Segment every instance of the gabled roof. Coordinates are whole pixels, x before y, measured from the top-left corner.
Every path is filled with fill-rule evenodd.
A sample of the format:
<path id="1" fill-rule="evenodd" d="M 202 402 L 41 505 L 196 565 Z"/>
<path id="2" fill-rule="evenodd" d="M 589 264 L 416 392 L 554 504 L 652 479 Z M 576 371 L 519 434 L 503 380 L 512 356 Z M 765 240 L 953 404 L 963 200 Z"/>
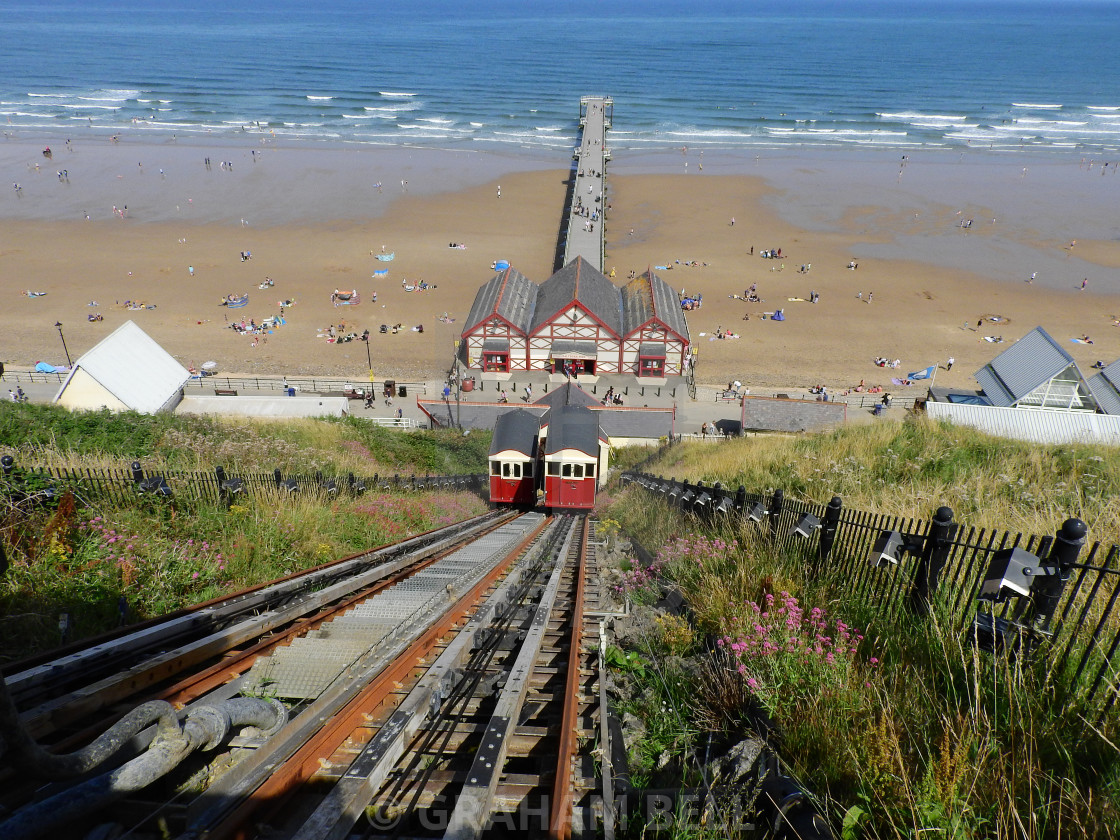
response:
<path id="1" fill-rule="evenodd" d="M 974 374 L 985 394 L 994 406 L 1009 407 L 1076 363 L 1073 359 L 1042 327 L 1037 327 Z"/>
<path id="2" fill-rule="evenodd" d="M 621 337 L 622 321 L 619 291 L 603 273 L 581 257 L 578 257 L 541 284 L 530 331 L 534 331 L 573 301 L 579 301 L 588 312 L 601 321 L 617 336 Z"/>
<path id="3" fill-rule="evenodd" d="M 545 419 L 549 428 L 545 440 L 545 456 L 552 455 L 567 449 L 572 449 L 594 457 L 598 457 L 600 432 L 597 414 L 584 406 L 563 405 L 551 409 Z"/>
<path id="4" fill-rule="evenodd" d="M 480 323 L 494 315 L 498 315 L 523 332 L 528 332 L 539 293 L 538 287 L 515 269 L 508 268 L 497 274 L 480 289 L 477 293 L 463 330 L 463 336 L 478 327 Z"/>
<path id="5" fill-rule="evenodd" d="M 623 327 L 623 334 L 627 335 L 633 332 L 652 319 L 657 319 L 685 341 L 689 340 L 687 324 L 677 296 L 670 286 L 651 270 L 629 281 L 621 290 Z"/>
<path id="6" fill-rule="evenodd" d="M 489 455 L 493 456 L 507 450 L 515 451 L 531 457 L 536 453 L 536 442 L 540 424 L 540 416 L 522 408 L 517 408 L 499 415 L 493 425 L 493 435 Z"/>
<path id="7" fill-rule="evenodd" d="M 563 405 L 598 406 L 599 401 L 584 391 L 579 385 L 569 381 L 559 388 L 554 390 L 535 401 L 535 405 L 545 405 L 551 408 Z"/>
<path id="8" fill-rule="evenodd" d="M 1103 369 L 1095 375 L 1089 378 L 1087 385 L 1098 406 L 1105 414 L 1114 415 L 1120 415 L 1120 360 L 1117 360 Z"/>
<path id="9" fill-rule="evenodd" d="M 190 377 L 190 373 L 157 343 L 132 321 L 127 321 L 79 358 L 55 398 L 55 402 L 63 401 L 68 386 L 75 378 L 85 381 L 91 380 L 129 409 L 142 413 L 155 413 L 169 405 Z"/>
<path id="10" fill-rule="evenodd" d="M 596 412 L 603 433 L 610 438 L 656 439 L 671 436 L 673 432 L 674 413 L 672 408 L 649 409 L 645 408 L 619 408 L 605 407 Z"/>

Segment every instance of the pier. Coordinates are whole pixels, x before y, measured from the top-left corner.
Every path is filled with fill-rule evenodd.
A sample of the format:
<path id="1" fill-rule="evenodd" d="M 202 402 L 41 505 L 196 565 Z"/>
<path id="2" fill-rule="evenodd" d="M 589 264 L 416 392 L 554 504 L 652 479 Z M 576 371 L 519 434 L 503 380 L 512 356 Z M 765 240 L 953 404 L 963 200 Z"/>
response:
<path id="1" fill-rule="evenodd" d="M 610 157 L 605 138 L 606 130 L 610 128 L 613 115 L 613 98 L 597 96 L 580 98 L 580 131 L 579 145 L 574 154 L 576 158 L 574 184 L 569 205 L 563 261 L 564 266 L 579 256 L 602 271 L 604 267 L 606 190 L 605 167 Z"/>

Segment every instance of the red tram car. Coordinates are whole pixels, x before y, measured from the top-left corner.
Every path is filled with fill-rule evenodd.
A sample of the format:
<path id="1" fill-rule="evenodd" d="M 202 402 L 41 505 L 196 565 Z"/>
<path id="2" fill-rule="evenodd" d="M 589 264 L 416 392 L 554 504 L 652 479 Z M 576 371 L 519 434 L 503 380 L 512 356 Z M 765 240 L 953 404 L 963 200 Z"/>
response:
<path id="1" fill-rule="evenodd" d="M 501 414 L 495 423 L 492 441 L 489 453 L 490 499 L 493 504 L 505 504 L 532 507 L 537 503 L 537 483 L 538 439 L 540 421 L 538 416 L 524 409 L 519 408 Z"/>
<path id="2" fill-rule="evenodd" d="M 543 420 L 539 432 L 544 470 L 544 506 L 554 511 L 589 511 L 594 507 L 596 490 L 601 468 L 606 466 L 609 444 L 600 429 L 597 415 L 584 405 L 562 405 L 551 408 Z"/>

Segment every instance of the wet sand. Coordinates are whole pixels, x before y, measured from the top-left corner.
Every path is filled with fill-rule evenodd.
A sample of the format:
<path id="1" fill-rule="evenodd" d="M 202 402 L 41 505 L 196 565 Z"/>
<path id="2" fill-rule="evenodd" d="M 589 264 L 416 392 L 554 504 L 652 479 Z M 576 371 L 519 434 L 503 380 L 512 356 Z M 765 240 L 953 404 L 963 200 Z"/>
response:
<path id="1" fill-rule="evenodd" d="M 53 149 L 48 161 L 35 144 L 10 141 L 0 146 L 0 166 L 8 183 L 0 197 L 0 358 L 10 365 L 65 362 L 55 322 L 61 322 L 74 359 L 129 318 L 189 367 L 214 359 L 222 372 L 365 376 L 365 344 L 327 342 L 329 326 L 344 334 L 370 329 L 374 376 L 413 380 L 437 377 L 449 364 L 476 290 L 491 277 L 490 263 L 504 258 L 533 280 L 545 280 L 553 270 L 569 163 L 532 155 L 395 148 L 331 149 L 95 143 Z M 875 154 L 721 155 L 689 152 L 617 155 L 610 171 L 607 264 L 621 284 L 630 272 L 655 267 L 676 290 L 704 296 L 704 307 L 688 314 L 702 383 L 719 384 L 735 378 L 758 390 L 826 384 L 835 392 L 861 382 L 892 387 L 889 378 L 955 357 L 953 371 L 939 370 L 937 383 L 975 388 L 974 371 L 1031 328 L 1042 324 L 1087 372 L 1094 361 L 1120 358 L 1120 236 L 1112 213 L 1120 179 L 1080 161 L 1003 159 Z M 255 339 L 228 328 L 228 322 L 272 317 L 289 298 L 285 325 Z M 358 306 L 333 306 L 334 289 L 359 292 Z M 249 306 L 231 310 L 218 304 L 227 294 L 250 294 Z M 736 300 L 754 282 L 764 304 Z M 873 365 L 876 355 L 902 361 L 894 372 Z M 781 247 L 782 259 L 761 259 L 761 249 Z M 399 334 L 379 334 L 380 325 L 402 325 Z M 761 318 L 781 307 L 785 322 Z M 716 341 L 719 329 L 741 337 Z M 1094 345 L 1071 342 L 1088 333 Z M 383 247 L 395 260 L 377 261 Z M 421 281 L 433 288 L 406 292 Z"/>

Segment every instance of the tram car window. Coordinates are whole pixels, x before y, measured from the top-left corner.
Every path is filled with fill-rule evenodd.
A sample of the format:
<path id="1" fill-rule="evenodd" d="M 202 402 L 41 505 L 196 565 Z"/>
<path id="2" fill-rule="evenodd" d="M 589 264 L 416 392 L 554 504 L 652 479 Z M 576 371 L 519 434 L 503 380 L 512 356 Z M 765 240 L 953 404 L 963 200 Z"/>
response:
<path id="1" fill-rule="evenodd" d="M 541 444 L 545 464 L 544 505 L 551 510 L 590 511 L 595 502 L 597 467 L 601 461 L 605 463 L 608 443 L 600 428 L 597 415 L 585 406 L 563 405 L 552 408 L 544 418 L 541 429 Z"/>
<path id="2" fill-rule="evenodd" d="M 540 420 L 536 414 L 520 408 L 503 413 L 496 421 L 489 454 L 490 470 L 490 499 L 492 504 L 530 507 L 536 505 L 537 497 L 534 463 L 538 456 L 538 439 Z"/>

